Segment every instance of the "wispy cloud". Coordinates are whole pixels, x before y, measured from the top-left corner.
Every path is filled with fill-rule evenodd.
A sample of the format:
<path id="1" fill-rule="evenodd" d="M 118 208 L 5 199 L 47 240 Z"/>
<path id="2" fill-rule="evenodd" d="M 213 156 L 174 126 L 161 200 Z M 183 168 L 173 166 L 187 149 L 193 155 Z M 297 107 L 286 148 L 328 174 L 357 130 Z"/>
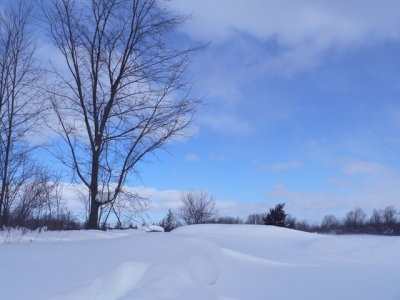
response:
<path id="1" fill-rule="evenodd" d="M 151 202 L 151 207 L 148 213 L 163 213 L 170 209 L 176 209 L 180 206 L 181 202 L 180 198 L 182 191 L 178 190 L 159 190 L 154 188 L 139 186 L 137 187 L 128 187 L 131 191 L 136 193 L 141 196 L 148 198 Z"/>
<path id="2" fill-rule="evenodd" d="M 244 136 L 251 134 L 253 130 L 249 122 L 242 120 L 234 115 L 224 114 L 217 115 L 204 115 L 199 117 L 199 122 L 217 132 L 230 135 L 232 134 Z"/>
<path id="3" fill-rule="evenodd" d="M 217 200 L 216 205 L 218 212 L 220 216 L 226 216 L 241 217 L 245 222 L 249 214 L 260 213 L 264 213 L 268 212 L 268 210 L 274 206 L 273 203 L 264 201 L 240 202 L 227 200 L 223 201 L 221 200 Z"/>
<path id="4" fill-rule="evenodd" d="M 341 187 L 351 192 L 342 194 L 335 194 L 324 192 L 306 192 L 299 190 L 287 188 L 284 184 L 277 183 L 272 186 L 270 191 L 264 194 L 265 201 L 252 201 L 240 202 L 227 199 L 216 199 L 218 212 L 220 216 L 237 216 L 246 219 L 249 214 L 256 213 L 265 213 L 278 202 L 286 202 L 286 211 L 300 220 L 305 219 L 314 222 L 320 221 L 324 215 L 331 213 L 335 214 L 340 217 L 353 208 L 358 206 L 364 209 L 369 213 L 375 208 L 383 208 L 390 205 L 394 205 L 398 209 L 400 208 L 398 204 L 398 196 L 400 193 L 400 180 L 394 179 L 381 182 L 370 182 L 356 187 L 350 185 Z M 177 210 L 181 204 L 181 194 L 184 190 L 161 190 L 149 187 L 137 186 L 135 187 L 126 187 L 130 192 L 135 193 L 150 200 L 150 206 L 146 213 L 150 216 L 150 219 L 156 220 L 170 209 Z M 84 212 L 84 206 L 79 197 L 80 192 L 83 196 L 87 191 L 82 184 L 63 184 L 63 197 L 72 211 L 80 214 Z"/>
<path id="5" fill-rule="evenodd" d="M 301 162 L 293 161 L 284 162 L 272 164 L 267 164 L 263 163 L 258 160 L 254 160 L 253 159 L 252 164 L 260 168 L 261 171 L 266 172 L 279 172 L 287 170 L 294 169 L 302 168 L 303 166 Z"/>
<path id="6" fill-rule="evenodd" d="M 289 161 L 289 162 L 273 164 L 267 167 L 268 170 L 274 172 L 278 172 L 290 169 L 297 169 L 302 167 L 302 165 L 300 162 L 294 161 Z"/>
<path id="7" fill-rule="evenodd" d="M 150 214 L 158 214 L 167 212 L 168 209 L 177 210 L 181 204 L 181 193 L 185 191 L 175 190 L 159 190 L 154 188 L 142 187 L 131 187 L 130 190 L 138 193 L 138 194 L 151 200 L 151 209 L 147 212 Z M 252 213 L 260 213 L 267 212 L 274 204 L 265 201 L 243 202 L 232 201 L 228 199 L 226 200 L 216 199 L 216 207 L 220 216 L 237 216 L 245 218 Z"/>
<path id="8" fill-rule="evenodd" d="M 202 1 L 190 0 L 173 0 L 170 4 L 173 9 L 187 13 L 193 13 L 193 18 L 189 24 L 181 29 L 193 38 L 220 44 L 230 41 L 239 34 L 247 35 L 262 43 L 274 43 L 280 50 L 268 56 L 266 60 L 259 61 L 251 66 L 255 69 L 277 72 L 287 76 L 294 73 L 312 68 L 319 65 L 324 54 L 328 50 L 334 48 L 341 51 L 388 40 L 400 40 L 400 34 L 398 30 L 400 23 L 400 16 L 397 12 L 400 8 L 400 2 L 393 0 L 389 0 L 384 2 L 355 0 L 343 1 L 321 1 L 307 0 L 303 1 L 277 0 L 266 1 L 262 0 L 223 0 L 219 1 L 207 0 Z"/>
<path id="9" fill-rule="evenodd" d="M 181 195 L 184 190 L 178 190 L 174 189 L 168 190 L 162 190 L 150 187 L 139 186 L 131 187 L 126 186 L 125 188 L 131 192 L 149 200 L 150 201 L 148 210 L 145 212 L 148 216 L 149 220 L 157 220 L 170 209 L 177 211 L 181 204 Z M 216 199 L 216 207 L 220 216 L 238 216 L 244 219 L 246 219 L 249 214 L 256 213 L 263 213 L 273 206 L 273 204 L 265 201 L 243 202 Z M 87 194 L 87 188 L 82 184 L 75 184 L 63 183 L 63 196 L 70 210 L 79 215 L 83 216 L 84 210 L 84 202 L 79 198 Z"/>
<path id="10" fill-rule="evenodd" d="M 225 161 L 228 159 L 227 156 L 223 155 L 219 154 L 221 155 L 218 155 L 213 153 L 209 155 L 209 158 L 214 161 L 220 161 L 218 162 Z"/>
<path id="11" fill-rule="evenodd" d="M 346 180 L 342 178 L 337 177 L 333 177 L 328 179 L 328 184 L 334 186 L 341 187 L 345 187 L 350 185 L 349 181 Z"/>
<path id="12" fill-rule="evenodd" d="M 187 154 L 185 157 L 186 161 L 191 162 L 197 162 L 199 161 L 199 157 L 195 154 L 191 153 L 192 154 Z"/>
<path id="13" fill-rule="evenodd" d="M 324 215 L 332 213 L 340 217 L 350 210 L 356 207 L 360 207 L 370 213 L 375 207 L 377 209 L 392 205 L 399 209 L 398 197 L 400 190 L 400 180 L 396 179 L 382 181 L 371 181 L 356 185 L 346 185 L 339 187 L 341 190 L 334 192 L 307 192 L 288 188 L 284 185 L 280 183 L 273 185 L 271 190 L 263 195 L 269 201 L 286 203 L 287 212 L 293 215 L 299 219 L 307 219 L 313 221 L 320 221 Z"/>
<path id="14" fill-rule="evenodd" d="M 344 173 L 348 175 L 363 174 L 367 174 L 375 176 L 389 176 L 393 175 L 393 171 L 388 167 L 384 165 L 375 162 L 355 160 L 341 159 L 339 162 L 341 168 Z"/>

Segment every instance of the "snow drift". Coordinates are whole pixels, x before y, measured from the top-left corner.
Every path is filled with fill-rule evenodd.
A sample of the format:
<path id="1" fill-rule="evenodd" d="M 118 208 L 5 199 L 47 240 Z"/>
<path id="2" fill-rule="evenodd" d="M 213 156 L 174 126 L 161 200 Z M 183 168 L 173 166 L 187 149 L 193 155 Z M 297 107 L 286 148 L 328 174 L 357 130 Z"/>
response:
<path id="1" fill-rule="evenodd" d="M 138 230 L 100 232 L 96 231 L 44 232 L 39 235 L 29 234 L 15 242 L 0 244 L 0 279 L 3 299 L 13 300 L 36 299 L 69 300 L 129 300 L 155 300 L 159 299 L 192 300 L 230 300 L 269 299 L 292 300 L 368 299 L 399 300 L 398 278 L 400 278 L 400 237 L 359 236 L 335 236 L 311 234 L 277 227 L 250 225 L 195 225 L 181 227 L 169 233 L 149 233 Z"/>

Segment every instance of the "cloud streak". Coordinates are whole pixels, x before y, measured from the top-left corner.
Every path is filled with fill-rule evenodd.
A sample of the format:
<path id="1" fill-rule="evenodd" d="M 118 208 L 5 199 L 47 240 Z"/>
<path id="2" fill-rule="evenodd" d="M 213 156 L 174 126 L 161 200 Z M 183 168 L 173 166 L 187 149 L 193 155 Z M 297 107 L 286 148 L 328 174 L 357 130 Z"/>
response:
<path id="1" fill-rule="evenodd" d="M 320 64 L 323 54 L 328 50 L 334 48 L 338 50 L 351 49 L 388 40 L 400 40 L 400 34 L 398 28 L 400 24 L 400 16 L 397 12 L 400 8 L 400 2 L 392 0 L 382 1 L 384 2 L 355 0 L 343 1 L 323 1 L 309 0 L 301 1 L 279 0 L 251 0 L 247 1 L 235 0 L 205 1 L 185 0 L 173 0 L 170 5 L 173 9 L 187 13 L 193 13 L 193 18 L 189 24 L 182 29 L 194 39 L 221 44 L 231 41 L 239 34 L 247 35 L 263 44 L 269 43 L 276 46 L 279 50 L 273 55 L 268 55 L 267 59 L 256 62 L 251 68 L 255 69 L 278 72 L 282 75 L 289 76 L 294 73 L 316 67 Z"/>
<path id="2" fill-rule="evenodd" d="M 341 163 L 341 167 L 344 173 L 348 175 L 363 174 L 368 174 L 376 176 L 389 176 L 393 174 L 392 170 L 384 165 L 373 162 L 365 161 L 345 161 Z"/>
<path id="3" fill-rule="evenodd" d="M 197 162 L 199 161 L 199 157 L 195 154 L 191 153 L 192 154 L 187 154 L 185 157 L 186 161 L 191 162 Z"/>
<path id="4" fill-rule="evenodd" d="M 239 118 L 234 115 L 226 114 L 216 114 L 214 115 L 203 115 L 199 118 L 199 122 L 217 132 L 229 135 L 234 135 L 247 136 L 249 135 L 254 131 L 250 123 Z"/>
<path id="5" fill-rule="evenodd" d="M 288 162 L 282 163 L 278 163 L 268 166 L 268 170 L 274 172 L 278 172 L 290 169 L 297 169 L 302 167 L 302 165 L 300 162 L 294 161 L 290 161 Z"/>

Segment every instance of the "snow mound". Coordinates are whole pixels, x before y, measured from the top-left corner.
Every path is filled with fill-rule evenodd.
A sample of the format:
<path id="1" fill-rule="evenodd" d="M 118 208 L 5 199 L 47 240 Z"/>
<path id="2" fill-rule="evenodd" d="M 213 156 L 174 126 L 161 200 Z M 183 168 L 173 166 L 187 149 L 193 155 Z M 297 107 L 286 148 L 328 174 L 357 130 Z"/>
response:
<path id="1" fill-rule="evenodd" d="M 198 282 L 204 284 L 211 285 L 216 283 L 218 277 L 219 271 L 218 267 L 216 267 L 216 262 L 210 256 L 205 253 L 197 254 L 192 256 L 187 264 L 187 267 L 191 276 Z"/>
<path id="2" fill-rule="evenodd" d="M 126 262 L 121 265 L 113 272 L 108 276 L 96 279 L 94 282 L 80 286 L 58 294 L 50 298 L 52 300 L 73 300 L 77 299 L 96 300 L 115 300 L 119 299 L 133 289 L 148 269 L 148 265 L 142 263 Z"/>
<path id="3" fill-rule="evenodd" d="M 156 225 L 146 225 L 142 227 L 142 231 L 143 230 L 147 232 L 164 232 L 164 228 L 160 226 Z"/>
<path id="4" fill-rule="evenodd" d="M 266 259 L 244 253 L 237 251 L 232 250 L 230 249 L 222 248 L 221 250 L 223 254 L 237 260 L 242 260 L 248 263 L 262 264 L 266 265 L 283 266 L 290 266 L 290 264 L 280 262 Z"/>
<path id="5" fill-rule="evenodd" d="M 1 299 L 14 300 L 28 299 L 33 300 L 182 300 L 264 300 L 267 294 L 269 299 L 292 300 L 335 300 L 340 299 L 363 300 L 400 300 L 400 292 L 397 281 L 400 276 L 400 237 L 358 236 L 334 236 L 313 234 L 269 226 L 245 225 L 193 225 L 179 228 L 169 233 L 159 232 L 149 234 L 142 230 L 106 231 L 42 232 L 33 243 L 16 242 L 0 244 L 0 270 L 0 279 L 2 290 Z"/>
<path id="6" fill-rule="evenodd" d="M 218 278 L 220 270 L 219 268 L 218 261 L 220 261 L 221 253 L 220 248 L 215 244 L 203 239 L 195 238 L 190 238 L 186 240 L 198 251 L 191 256 L 188 260 L 186 266 L 190 275 L 191 275 L 194 280 L 202 284 L 209 285 L 215 284 Z"/>
<path id="7" fill-rule="evenodd" d="M 232 237 L 259 238 L 257 239 L 268 238 L 290 239 L 303 240 L 312 239 L 321 236 L 317 234 L 304 232 L 281 227 L 261 225 L 250 225 L 236 224 L 232 225 L 218 224 L 202 224 L 198 225 L 192 225 L 179 227 L 172 231 L 175 233 L 187 234 L 199 236 L 206 236 L 213 235 L 221 237 Z"/>

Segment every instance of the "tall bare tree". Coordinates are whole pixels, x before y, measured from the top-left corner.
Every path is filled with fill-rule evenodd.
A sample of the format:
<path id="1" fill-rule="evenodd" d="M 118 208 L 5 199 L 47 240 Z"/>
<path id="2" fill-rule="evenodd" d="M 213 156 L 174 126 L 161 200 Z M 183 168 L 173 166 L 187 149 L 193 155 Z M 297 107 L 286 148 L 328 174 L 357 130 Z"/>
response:
<path id="1" fill-rule="evenodd" d="M 179 216 L 187 225 L 193 224 L 197 224 L 206 223 L 211 221 L 217 216 L 216 203 L 212 198 L 209 192 L 205 191 L 191 191 L 189 192 L 183 192 L 181 195 L 181 200 L 182 204 L 178 211 Z"/>
<path id="2" fill-rule="evenodd" d="M 260 213 L 256 213 L 254 214 L 250 214 L 247 219 L 246 222 L 246 224 L 251 224 L 264 225 L 264 219 L 266 216 L 266 214 Z"/>
<path id="3" fill-rule="evenodd" d="M 10 1 L 9 6 L 0 12 L 0 182 L 1 186 L 0 195 L 0 225 L 6 224 L 11 205 L 17 194 L 20 187 L 29 176 L 29 153 L 32 149 L 28 142 L 28 132 L 36 122 L 42 109 L 40 99 L 35 91 L 34 87 L 40 73 L 34 60 L 35 46 L 35 40 L 34 36 L 29 28 L 32 8 L 28 1 Z"/>
<path id="4" fill-rule="evenodd" d="M 62 204 L 62 187 L 60 181 L 60 176 L 57 176 L 47 169 L 42 166 L 37 166 L 34 170 L 34 175 L 27 181 L 22 184 L 13 207 L 12 214 L 14 226 L 27 226 L 29 222 L 31 226 L 40 223 L 39 221 L 46 218 L 51 219 L 57 219 L 67 210 L 63 202 Z"/>
<path id="5" fill-rule="evenodd" d="M 392 235 L 395 229 L 397 221 L 396 213 L 397 215 L 397 213 L 394 207 L 393 206 L 389 206 L 385 208 L 382 215 L 383 219 L 384 230 L 384 234 L 388 235 Z"/>
<path id="6" fill-rule="evenodd" d="M 361 208 L 357 207 L 351 211 L 347 213 L 344 219 L 344 230 L 347 232 L 354 233 L 361 232 L 365 223 L 366 218 L 366 214 Z"/>
<path id="7" fill-rule="evenodd" d="M 340 223 L 339 221 L 334 215 L 330 214 L 327 215 L 323 217 L 321 224 L 321 231 L 329 233 L 329 232 L 333 232 L 338 229 L 339 225 L 340 227 Z"/>
<path id="8" fill-rule="evenodd" d="M 72 169 L 77 180 L 88 187 L 90 198 L 90 212 L 88 222 L 88 228 L 99 228 L 99 207 L 106 205 L 113 204 L 121 193 L 128 175 L 136 171 L 137 164 L 150 153 L 164 145 L 182 132 L 190 123 L 197 101 L 189 98 L 187 81 L 185 73 L 193 49 L 179 50 L 172 46 L 171 33 L 186 19 L 168 11 L 163 0 L 97 0 L 85 1 L 63 0 L 46 1 L 44 9 L 48 22 L 52 39 L 66 62 L 66 70 L 55 70 L 57 81 L 54 89 L 49 91 L 52 104 L 60 125 L 58 130 L 63 142 L 60 146 L 59 159 Z"/>

